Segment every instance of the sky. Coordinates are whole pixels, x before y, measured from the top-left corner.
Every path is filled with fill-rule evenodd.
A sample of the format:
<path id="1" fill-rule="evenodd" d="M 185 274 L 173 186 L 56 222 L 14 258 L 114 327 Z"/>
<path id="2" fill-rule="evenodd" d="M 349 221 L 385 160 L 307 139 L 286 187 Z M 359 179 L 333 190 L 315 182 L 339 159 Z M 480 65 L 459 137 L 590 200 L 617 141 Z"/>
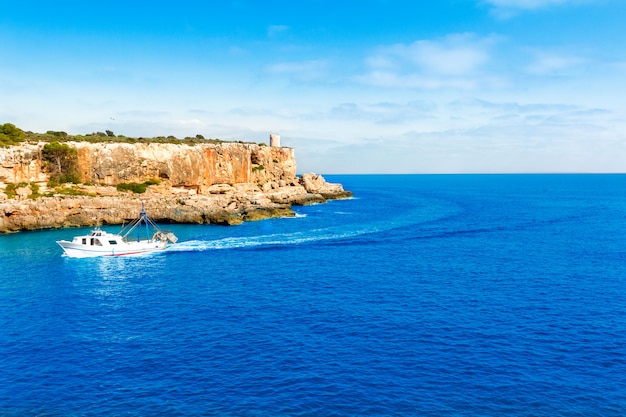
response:
<path id="1" fill-rule="evenodd" d="M 12 123 L 26 131 L 41 132 L 51 130 L 82 134 L 108 130 L 130 137 L 191 136 L 269 143 L 269 133 L 280 134 L 282 145 L 294 148 L 299 173 L 338 174 L 375 173 L 475 173 L 626 172 L 626 0 L 240 0 L 170 1 L 158 0 L 58 1 L 0 0 L 0 123 Z"/>

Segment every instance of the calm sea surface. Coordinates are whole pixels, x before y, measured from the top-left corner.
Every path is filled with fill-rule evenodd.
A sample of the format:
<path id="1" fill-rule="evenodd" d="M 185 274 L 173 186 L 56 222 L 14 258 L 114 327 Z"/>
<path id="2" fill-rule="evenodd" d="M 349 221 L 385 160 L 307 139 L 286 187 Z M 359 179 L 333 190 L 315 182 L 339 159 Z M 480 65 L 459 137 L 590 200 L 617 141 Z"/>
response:
<path id="1" fill-rule="evenodd" d="M 172 225 L 181 242 L 165 252 L 136 258 L 67 259 L 55 242 L 85 231 L 72 229 L 0 235 L 0 416 L 200 415 L 215 416 L 625 416 L 626 408 L 626 175 L 432 175 L 376 176 L 327 176 L 355 193 L 355 199 L 297 208 L 297 218 L 267 220 L 231 227 L 200 225 Z"/>

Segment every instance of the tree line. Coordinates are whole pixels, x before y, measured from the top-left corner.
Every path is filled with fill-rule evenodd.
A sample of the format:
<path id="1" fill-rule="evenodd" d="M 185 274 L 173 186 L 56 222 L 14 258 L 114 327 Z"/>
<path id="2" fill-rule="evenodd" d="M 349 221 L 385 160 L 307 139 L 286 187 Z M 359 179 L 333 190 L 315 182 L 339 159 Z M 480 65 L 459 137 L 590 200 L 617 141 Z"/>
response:
<path id="1" fill-rule="evenodd" d="M 65 142 L 69 141 L 99 143 L 101 142 L 116 143 L 163 143 L 186 144 L 191 145 L 201 143 L 220 143 L 225 141 L 218 139 L 206 139 L 203 135 L 199 134 L 193 137 L 178 138 L 172 135 L 166 136 L 149 137 L 147 138 L 141 137 L 135 138 L 122 135 L 116 135 L 113 131 L 97 132 L 81 135 L 71 135 L 63 131 L 54 131 L 50 130 L 44 133 L 37 133 L 29 131 L 25 131 L 10 123 L 0 124 L 0 147 L 6 147 L 18 144 L 22 142 Z"/>

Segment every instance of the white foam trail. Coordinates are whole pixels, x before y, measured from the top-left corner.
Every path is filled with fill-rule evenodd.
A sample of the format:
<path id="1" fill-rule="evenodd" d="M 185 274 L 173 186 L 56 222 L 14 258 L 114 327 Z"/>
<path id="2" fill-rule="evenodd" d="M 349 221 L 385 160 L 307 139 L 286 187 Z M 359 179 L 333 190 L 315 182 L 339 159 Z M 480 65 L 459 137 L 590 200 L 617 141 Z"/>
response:
<path id="1" fill-rule="evenodd" d="M 378 229 L 373 229 L 351 230 L 345 231 L 329 229 L 322 229 L 312 230 L 308 232 L 300 232 L 253 236 L 226 238 L 206 241 L 200 240 L 183 241 L 168 247 L 167 251 L 183 251 L 185 252 L 240 248 L 263 247 L 294 245 L 319 241 L 335 240 L 349 238 L 365 234 L 378 232 Z"/>
<path id="2" fill-rule="evenodd" d="M 213 240 L 199 240 L 183 241 L 169 246 L 167 252 L 186 252 L 244 248 L 267 247 L 275 247 L 325 241 L 347 239 L 408 226 L 414 224 L 428 222 L 438 218 L 443 218 L 460 211 L 457 207 L 438 206 L 434 208 L 430 205 L 427 211 L 421 205 L 413 210 L 400 216 L 382 219 L 364 224 L 354 224 L 325 228 L 283 233 L 254 236 L 246 236 L 225 238 Z M 353 214 L 347 211 L 336 211 L 337 215 L 349 216 Z M 306 214 L 296 214 L 295 218 L 306 217 Z"/>

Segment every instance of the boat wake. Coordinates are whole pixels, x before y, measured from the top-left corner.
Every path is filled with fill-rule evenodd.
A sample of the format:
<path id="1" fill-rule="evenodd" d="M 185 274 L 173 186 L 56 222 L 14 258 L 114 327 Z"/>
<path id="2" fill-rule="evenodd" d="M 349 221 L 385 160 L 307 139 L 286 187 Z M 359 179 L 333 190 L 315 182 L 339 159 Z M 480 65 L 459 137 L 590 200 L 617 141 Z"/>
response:
<path id="1" fill-rule="evenodd" d="M 254 236 L 224 238 L 213 240 L 191 240 L 178 243 L 169 247 L 166 252 L 188 252 L 227 249 L 250 248 L 266 248 L 295 245 L 304 244 L 314 242 L 330 241 L 354 238 L 365 234 L 376 233 L 381 231 L 375 228 L 369 229 L 350 230 L 328 229 L 311 230 L 304 232 L 282 233 Z"/>
<path id="2" fill-rule="evenodd" d="M 392 230 L 403 229 L 415 225 L 428 223 L 455 215 L 460 211 L 456 205 L 450 205 L 440 202 L 430 200 L 417 205 L 404 213 L 378 219 L 368 217 L 351 222 L 350 218 L 356 214 L 349 211 L 335 211 L 333 216 L 339 216 L 346 220 L 339 220 L 335 217 L 335 223 L 350 222 L 331 227 L 309 228 L 304 230 L 288 231 L 277 233 L 260 235 L 229 237 L 208 240 L 200 239 L 182 241 L 168 247 L 167 252 L 194 252 L 225 249 L 268 248 L 274 248 L 320 242 L 331 244 L 342 244 L 347 241 Z M 305 213 L 295 216 L 296 219 L 309 218 Z"/>

